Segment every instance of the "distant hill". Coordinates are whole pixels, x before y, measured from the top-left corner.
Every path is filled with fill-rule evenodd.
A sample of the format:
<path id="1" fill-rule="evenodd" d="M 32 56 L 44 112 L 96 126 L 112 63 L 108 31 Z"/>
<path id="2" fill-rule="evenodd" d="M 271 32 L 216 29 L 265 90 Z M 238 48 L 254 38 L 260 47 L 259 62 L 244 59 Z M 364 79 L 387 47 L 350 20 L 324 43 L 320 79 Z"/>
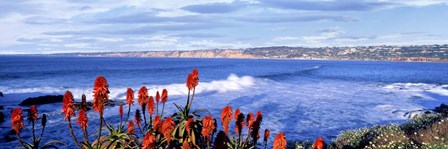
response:
<path id="1" fill-rule="evenodd" d="M 315 59 L 320 60 L 374 60 L 397 61 L 421 61 L 444 62 L 448 62 L 448 44 L 443 45 L 430 45 L 408 46 L 369 46 L 347 47 L 321 47 L 317 48 L 301 47 L 289 47 L 285 46 L 271 47 L 265 47 L 241 49 L 219 49 L 203 50 L 181 51 L 155 51 L 133 52 L 120 52 L 98 53 L 80 53 L 75 55 L 81 56 L 130 57 L 162 57 L 185 58 L 243 58 L 266 59 L 302 59 L 311 60 Z"/>

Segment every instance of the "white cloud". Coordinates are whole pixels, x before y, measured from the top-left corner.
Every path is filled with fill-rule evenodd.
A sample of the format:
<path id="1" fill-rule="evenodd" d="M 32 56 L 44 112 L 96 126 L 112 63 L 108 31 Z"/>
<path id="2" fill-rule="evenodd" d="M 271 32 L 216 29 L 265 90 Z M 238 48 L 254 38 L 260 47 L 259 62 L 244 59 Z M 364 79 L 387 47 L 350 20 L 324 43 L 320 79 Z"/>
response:
<path id="1" fill-rule="evenodd" d="M 446 4 L 444 5 L 448 4 L 448 1 L 444 0 L 381 0 L 379 1 L 386 2 L 398 3 L 403 4 L 409 6 L 427 6 L 439 4 Z"/>
<path id="2" fill-rule="evenodd" d="M 153 0 L 106 0 L 88 1 L 66 0 L 25 0 L 18 3 L 7 3 L 16 7 L 24 6 L 19 9 L 11 9 L 4 13 L 0 9 L 0 53 L 14 53 L 10 50 L 20 53 L 27 50 L 31 53 L 39 53 L 38 49 L 45 52 L 70 50 L 85 51 L 123 50 L 146 49 L 156 50 L 175 49 L 181 50 L 190 49 L 235 48 L 270 45 L 293 45 L 308 46 L 383 43 L 396 40 L 409 43 L 418 39 L 415 43 L 437 43 L 445 41 L 447 37 L 443 28 L 439 28 L 440 36 L 427 39 L 420 39 L 418 35 L 410 35 L 405 38 L 401 35 L 387 32 L 397 27 L 387 24 L 379 27 L 378 33 L 363 29 L 357 25 L 365 25 L 366 21 L 371 21 L 370 14 L 405 6 L 421 7 L 448 3 L 447 0 L 368 0 L 354 3 L 373 2 L 383 2 L 399 4 L 392 7 L 383 7 L 372 12 L 366 11 L 361 13 L 357 12 L 331 12 L 294 10 L 266 5 L 260 0 L 165 0 L 161 1 Z M 218 14 L 203 14 L 186 11 L 180 8 L 193 5 L 204 5 L 217 3 L 230 5 L 237 3 L 244 9 Z M 284 18 L 293 17 L 309 19 L 316 15 L 353 18 L 360 20 L 355 22 L 337 21 L 337 19 L 327 19 L 323 21 L 290 21 L 278 22 Z M 438 26 L 436 24 L 433 30 L 410 24 L 407 31 L 419 30 L 427 34 L 434 33 Z M 342 26 L 347 30 L 343 31 L 339 28 L 333 28 L 324 32 L 315 33 L 316 28 L 323 28 L 336 25 Z M 262 23 L 250 20 L 262 16 L 267 20 Z M 392 18 L 381 17 L 381 22 L 386 22 Z M 369 38 L 368 34 L 382 35 L 375 38 Z M 249 21 L 245 22 L 237 19 L 243 17 L 247 17 Z M 441 19 L 440 16 L 426 15 L 435 19 Z M 328 1 L 338 1 L 332 0 L 321 0 L 317 2 Z M 352 34 L 360 36 L 345 37 Z M 199 35 L 194 37 L 180 35 Z M 307 0 L 312 7 L 311 3 L 316 1 Z M 216 35 L 214 38 L 206 35 Z M 343 3 L 350 4 L 350 0 Z"/>
<path id="3" fill-rule="evenodd" d="M 65 44 L 62 46 L 69 48 L 85 48 L 89 47 L 89 44 L 85 43 L 74 43 L 70 44 Z"/>

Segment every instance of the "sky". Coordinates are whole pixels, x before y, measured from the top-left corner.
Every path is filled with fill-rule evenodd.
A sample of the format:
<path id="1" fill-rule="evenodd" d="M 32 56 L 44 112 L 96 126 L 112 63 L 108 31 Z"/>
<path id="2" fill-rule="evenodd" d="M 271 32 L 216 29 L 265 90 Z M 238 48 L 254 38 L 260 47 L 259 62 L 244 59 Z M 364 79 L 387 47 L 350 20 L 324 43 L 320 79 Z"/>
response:
<path id="1" fill-rule="evenodd" d="M 342 46 L 399 45 L 448 44 L 448 0 L 0 0 L 0 54 L 38 54 L 84 52 L 154 51 L 241 48 L 276 46 L 294 46 L 309 47 Z"/>

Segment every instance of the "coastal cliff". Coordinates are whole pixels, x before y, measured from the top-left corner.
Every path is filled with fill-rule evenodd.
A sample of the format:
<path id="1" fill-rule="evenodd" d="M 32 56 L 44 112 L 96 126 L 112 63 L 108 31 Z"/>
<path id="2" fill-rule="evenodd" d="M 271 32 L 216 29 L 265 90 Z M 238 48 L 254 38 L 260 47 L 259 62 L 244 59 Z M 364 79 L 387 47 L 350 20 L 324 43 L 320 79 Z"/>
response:
<path id="1" fill-rule="evenodd" d="M 348 47 L 321 47 L 317 48 L 297 47 L 288 47 L 284 46 L 274 47 L 266 47 L 242 49 L 219 49 L 201 50 L 179 51 L 147 51 L 125 52 L 86 53 L 80 53 L 76 56 L 114 57 L 159 57 L 182 58 L 245 58 L 268 59 L 293 59 L 316 60 L 369 60 L 392 61 L 415 61 L 438 62 L 448 62 L 448 44 L 444 45 L 431 45 L 409 46 L 370 46 Z"/>

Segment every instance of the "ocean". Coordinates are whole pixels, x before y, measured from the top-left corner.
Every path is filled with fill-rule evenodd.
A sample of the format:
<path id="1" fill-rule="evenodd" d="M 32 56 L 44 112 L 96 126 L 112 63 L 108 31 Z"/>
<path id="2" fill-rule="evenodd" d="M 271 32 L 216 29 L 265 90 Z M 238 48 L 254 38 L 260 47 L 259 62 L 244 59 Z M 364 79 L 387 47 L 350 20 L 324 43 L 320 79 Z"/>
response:
<path id="1" fill-rule="evenodd" d="M 150 95 L 167 88 L 169 95 L 166 111 L 171 114 L 177 110 L 173 103 L 185 105 L 187 90 L 185 83 L 187 75 L 194 68 L 198 68 L 200 79 L 192 109 L 206 109 L 218 120 L 222 108 L 227 105 L 231 105 L 233 109 L 240 108 L 243 113 L 262 111 L 264 115 L 261 130 L 270 129 L 273 136 L 279 132 L 284 132 L 288 140 L 312 140 L 321 135 L 327 140 L 334 139 L 339 132 L 346 130 L 372 126 L 377 124 L 400 123 L 406 122 L 408 118 L 404 114 L 409 111 L 432 108 L 448 101 L 448 63 L 394 62 L 372 61 L 275 60 L 257 59 L 207 59 L 163 58 L 105 57 L 42 56 L 0 56 L 0 90 L 5 96 L 0 98 L 0 105 L 4 105 L 5 121 L 0 124 L 1 139 L 10 131 L 10 111 L 26 98 L 47 95 L 63 95 L 66 90 L 71 90 L 76 101 L 80 101 L 81 95 L 86 94 L 88 100 L 92 100 L 92 89 L 95 78 L 101 75 L 105 76 L 109 84 L 110 98 L 116 100 L 125 100 L 126 90 L 130 86 L 136 93 L 143 84 L 148 87 Z M 69 135 L 68 127 L 61 113 L 61 103 L 37 106 L 40 115 L 46 112 L 49 116 L 49 122 L 44 135 L 45 140 L 61 140 L 69 145 L 74 145 Z M 106 108 L 106 120 L 117 125 L 118 106 Z M 89 110 L 89 132 L 92 133 L 98 124 L 98 114 Z M 30 125 L 26 123 L 22 134 L 25 140 L 30 140 Z M 2 139 L 0 146 L 13 148 L 19 145 L 16 141 L 8 142 Z M 75 132 L 80 131 L 80 127 L 74 124 Z"/>

